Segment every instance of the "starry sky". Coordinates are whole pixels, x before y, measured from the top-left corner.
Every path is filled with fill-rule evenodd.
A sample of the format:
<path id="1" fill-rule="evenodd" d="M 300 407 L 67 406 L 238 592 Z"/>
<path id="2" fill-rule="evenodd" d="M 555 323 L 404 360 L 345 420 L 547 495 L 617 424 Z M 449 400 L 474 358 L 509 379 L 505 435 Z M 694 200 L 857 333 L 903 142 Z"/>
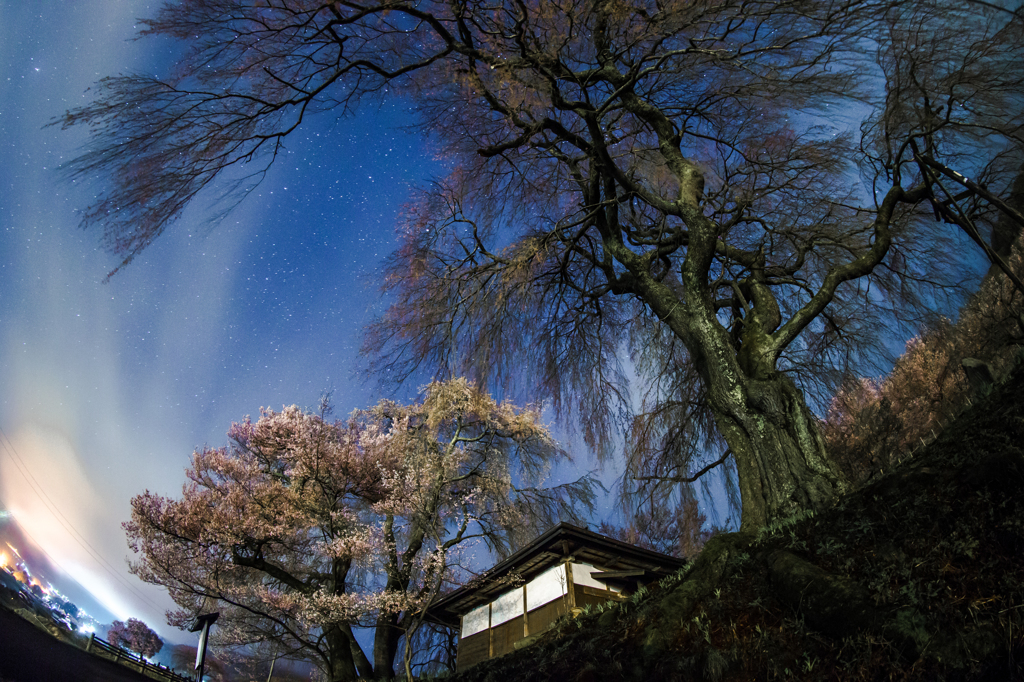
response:
<path id="1" fill-rule="evenodd" d="M 104 277 L 120 260 L 98 248 L 100 234 L 79 230 L 76 211 L 90 204 L 90 189 L 63 182 L 56 169 L 80 151 L 86 132 L 45 126 L 68 109 L 88 102 L 88 88 L 103 76 L 133 72 L 163 74 L 176 48 L 156 40 L 133 41 L 137 18 L 153 15 L 160 0 L 0 0 L 0 361 L 0 504 L 61 568 L 80 582 L 117 618 L 139 617 L 173 642 L 193 641 L 165 624 L 163 612 L 173 605 L 161 589 L 141 583 L 127 572 L 128 549 L 120 524 L 130 516 L 130 497 L 146 490 L 177 497 L 194 448 L 224 445 L 230 422 L 291 403 L 310 408 L 329 390 L 339 417 L 382 398 L 360 372 L 361 329 L 384 306 L 376 289 L 379 262 L 394 248 L 393 220 L 412 188 L 442 169 L 431 144 L 406 128 L 414 121 L 406 105 L 397 101 L 340 122 L 328 116 L 306 122 L 258 189 L 221 223 L 211 227 L 201 206 L 191 210 L 130 265 L 104 284 Z M 414 398 L 415 386 L 405 395 L 388 396 L 405 402 Z"/>
<path id="2" fill-rule="evenodd" d="M 103 76 L 131 72 L 160 73 L 172 49 L 153 40 L 132 41 L 138 18 L 153 14 L 157 0 L 0 0 L 0 177 L 0 501 L 53 559 L 87 588 L 118 618 L 139 617 L 175 640 L 182 636 L 164 624 L 163 611 L 173 605 L 162 591 L 127 574 L 128 549 L 119 525 L 130 516 L 129 498 L 147 489 L 166 495 L 179 495 L 190 453 L 199 445 L 222 446 L 229 424 L 264 407 L 314 406 L 323 392 L 332 391 L 337 415 L 371 404 L 381 397 L 358 375 L 360 330 L 380 306 L 373 271 L 393 246 L 393 218 L 413 186 L 436 170 L 437 160 L 424 140 L 402 129 L 411 119 L 401 104 L 365 111 L 353 120 L 318 120 L 288 141 L 288 150 L 255 193 L 216 227 L 208 225 L 201 210 L 190 212 L 132 264 L 104 284 L 104 276 L 120 261 L 98 248 L 99 234 L 79 230 L 76 210 L 88 204 L 90 190 L 63 182 L 55 168 L 75 155 L 85 139 L 83 131 L 43 126 L 66 110 L 87 101 L 87 89 Z"/>

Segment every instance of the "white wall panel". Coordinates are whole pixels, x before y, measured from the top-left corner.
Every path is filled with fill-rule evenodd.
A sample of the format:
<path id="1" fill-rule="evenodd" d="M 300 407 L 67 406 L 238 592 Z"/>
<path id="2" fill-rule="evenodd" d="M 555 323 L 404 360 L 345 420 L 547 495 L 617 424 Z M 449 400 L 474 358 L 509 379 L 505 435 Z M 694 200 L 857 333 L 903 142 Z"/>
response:
<path id="1" fill-rule="evenodd" d="M 592 565 L 581 563 L 572 563 L 573 584 L 577 585 L 590 586 L 595 588 L 617 592 L 621 591 L 620 587 L 609 585 L 592 577 L 591 573 L 601 571 Z"/>
<path id="2" fill-rule="evenodd" d="M 523 614 L 523 591 L 521 585 L 504 594 L 491 603 L 491 627 L 501 624 Z"/>
<path id="3" fill-rule="evenodd" d="M 461 638 L 465 638 L 488 629 L 489 617 L 489 603 L 478 607 L 467 613 L 462 618 L 462 625 L 460 633 Z"/>
<path id="4" fill-rule="evenodd" d="M 462 617 L 461 637 L 467 637 L 487 629 L 490 617 L 490 627 L 496 626 L 523 614 L 523 590 L 521 586 L 511 589 L 489 605 L 479 606 Z M 567 593 L 566 564 L 560 564 L 550 568 L 526 584 L 526 610 L 533 610 L 562 597 Z M 572 563 L 573 584 L 593 587 L 599 589 L 620 592 L 620 588 L 595 579 L 590 575 L 601 570 L 589 564 Z"/>
<path id="5" fill-rule="evenodd" d="M 542 573 L 527 583 L 527 609 L 532 610 L 560 598 L 567 593 L 566 584 L 565 564 L 559 564 Z"/>

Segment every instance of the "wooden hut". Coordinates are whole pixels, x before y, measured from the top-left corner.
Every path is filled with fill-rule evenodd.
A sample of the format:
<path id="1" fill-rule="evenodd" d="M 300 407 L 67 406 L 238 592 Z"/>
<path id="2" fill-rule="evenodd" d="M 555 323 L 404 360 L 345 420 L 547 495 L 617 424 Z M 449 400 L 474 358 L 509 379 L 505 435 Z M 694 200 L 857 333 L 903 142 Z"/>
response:
<path id="1" fill-rule="evenodd" d="M 679 569 L 685 562 L 680 559 L 642 548 L 562 522 L 550 529 L 528 545 L 466 585 L 442 597 L 428 611 L 428 619 L 459 630 L 457 669 L 462 670 L 481 661 L 500 656 L 530 643 L 536 636 L 551 627 L 557 618 L 568 613 L 575 614 L 585 606 L 627 597 L 639 586 L 655 581 Z"/>

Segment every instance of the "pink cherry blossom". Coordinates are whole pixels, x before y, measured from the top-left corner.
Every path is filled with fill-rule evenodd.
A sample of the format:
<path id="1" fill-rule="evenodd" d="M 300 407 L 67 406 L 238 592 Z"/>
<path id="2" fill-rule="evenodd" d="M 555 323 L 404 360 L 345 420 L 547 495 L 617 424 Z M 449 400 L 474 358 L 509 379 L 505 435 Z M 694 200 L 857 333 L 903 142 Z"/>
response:
<path id="1" fill-rule="evenodd" d="M 124 525 L 130 546 L 138 556 L 131 569 L 144 581 L 165 586 L 179 608 L 167 615 L 170 623 L 184 626 L 199 612 L 218 610 L 217 643 L 240 646 L 269 641 L 296 656 L 309 657 L 329 675 L 390 677 L 402 635 L 416 627 L 428 602 L 467 577 L 465 547 L 479 540 L 501 556 L 558 520 L 580 521 L 593 503 L 593 482 L 588 478 L 551 488 L 542 487 L 549 468 L 568 457 L 541 423 L 538 411 L 497 402 L 463 378 L 424 386 L 422 402 L 408 406 L 385 400 L 368 410 L 355 410 L 346 421 L 329 421 L 327 408 L 315 414 L 291 405 L 278 412 L 264 408 L 255 423 L 248 418 L 230 427 L 228 447 L 197 449 L 178 500 L 146 492 L 132 499 L 132 519 Z M 376 630 L 374 651 L 366 656 L 353 633 L 362 626 Z"/>

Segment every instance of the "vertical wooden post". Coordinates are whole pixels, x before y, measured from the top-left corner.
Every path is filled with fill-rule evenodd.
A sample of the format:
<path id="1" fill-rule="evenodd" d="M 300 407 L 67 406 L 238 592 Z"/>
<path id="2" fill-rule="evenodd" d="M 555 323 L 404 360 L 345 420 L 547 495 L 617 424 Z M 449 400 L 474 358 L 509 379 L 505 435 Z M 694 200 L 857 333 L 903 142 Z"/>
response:
<path id="1" fill-rule="evenodd" d="M 523 625 L 523 636 L 525 637 L 529 636 L 528 614 L 527 597 L 527 587 L 525 583 L 522 588 L 523 592 L 523 616 L 524 620 Z"/>
<path id="2" fill-rule="evenodd" d="M 89 639 L 85 650 L 87 654 L 89 652 L 93 644 L 95 636 L 95 632 L 91 632 L 89 636 Z"/>
<path id="3" fill-rule="evenodd" d="M 494 654 L 494 641 L 492 625 L 492 618 L 493 602 L 488 605 L 488 638 L 489 646 L 488 659 L 493 658 Z"/>
<path id="4" fill-rule="evenodd" d="M 572 611 L 576 606 L 575 594 L 572 569 L 572 562 L 567 560 L 565 564 L 566 570 L 566 579 L 568 594 L 568 601 L 569 615 L 572 615 Z"/>

